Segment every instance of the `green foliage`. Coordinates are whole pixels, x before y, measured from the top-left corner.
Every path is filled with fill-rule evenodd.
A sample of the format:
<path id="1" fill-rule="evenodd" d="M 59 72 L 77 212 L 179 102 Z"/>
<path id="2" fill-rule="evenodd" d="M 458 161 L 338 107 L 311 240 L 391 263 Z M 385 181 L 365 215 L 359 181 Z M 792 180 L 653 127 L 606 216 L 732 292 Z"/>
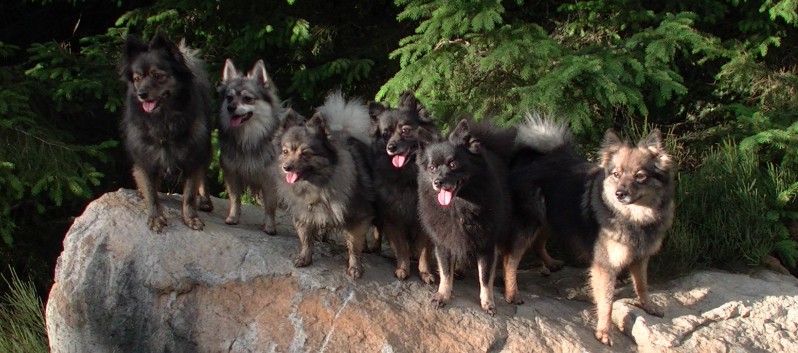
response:
<path id="1" fill-rule="evenodd" d="M 0 67 L 0 76 L 5 84 L 0 95 L 0 136 L 5 146 L 0 152 L 0 188 L 4 197 L 0 203 L 0 236 L 6 245 L 13 244 L 13 231 L 17 227 L 11 212 L 25 203 L 42 213 L 53 207 L 61 207 L 66 199 L 82 198 L 87 199 L 93 196 L 92 188 L 98 185 L 103 175 L 93 163 L 109 159 L 104 151 L 116 145 L 114 141 L 105 141 L 92 146 L 73 142 L 74 136 L 61 128 L 78 121 L 68 121 L 74 114 L 85 115 L 84 107 L 73 103 L 102 97 L 103 91 L 101 81 L 92 80 L 77 71 L 89 70 L 89 66 L 71 61 L 65 48 L 55 45 L 38 45 L 31 48 L 32 61 L 37 62 L 35 67 L 24 72 L 22 66 L 12 66 Z M 13 55 L 15 50 L 4 50 L 6 55 Z M 11 49 L 8 45 L 2 48 Z"/>
<path id="2" fill-rule="evenodd" d="M 10 280 L 3 277 L 6 286 L 10 289 L 8 293 L 4 294 L 0 300 L 0 351 L 8 353 L 45 353 L 49 351 L 45 326 L 43 305 L 31 284 L 23 281 L 12 271 Z"/>
<path id="3" fill-rule="evenodd" d="M 784 193 L 797 178 L 793 171 L 771 164 L 763 170 L 756 155 L 741 151 L 734 143 L 728 142 L 705 153 L 702 166 L 694 172 L 680 174 L 677 185 L 676 216 L 674 225 L 666 240 L 661 254 L 653 259 L 653 266 L 658 273 L 681 273 L 707 266 L 734 268 L 741 265 L 757 265 L 764 256 L 776 252 L 787 264 L 794 264 L 798 254 L 795 239 L 791 238 L 784 222 L 798 216 L 794 196 L 784 199 Z"/>

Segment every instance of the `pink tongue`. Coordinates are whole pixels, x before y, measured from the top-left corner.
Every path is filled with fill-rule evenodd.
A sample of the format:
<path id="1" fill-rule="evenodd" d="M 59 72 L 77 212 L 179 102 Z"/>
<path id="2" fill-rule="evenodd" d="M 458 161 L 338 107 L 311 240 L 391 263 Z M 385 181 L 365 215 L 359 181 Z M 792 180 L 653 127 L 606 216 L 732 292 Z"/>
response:
<path id="1" fill-rule="evenodd" d="M 287 172 L 285 176 L 285 179 L 287 183 L 291 184 L 295 183 L 298 179 L 299 177 L 297 173 L 291 172 Z"/>
<path id="2" fill-rule="evenodd" d="M 442 206 L 449 206 L 451 203 L 453 197 L 453 193 L 449 190 L 441 189 L 437 195 L 439 204 Z"/>
<path id="3" fill-rule="evenodd" d="M 405 155 L 394 155 L 392 159 L 392 163 L 395 168 L 402 168 L 407 162 L 407 156 Z"/>
<path id="4" fill-rule="evenodd" d="M 149 113 L 154 110 L 157 103 L 157 101 L 144 101 L 146 102 L 142 102 L 142 107 L 145 112 Z"/>
<path id="5" fill-rule="evenodd" d="M 231 127 L 235 128 L 240 125 L 243 119 L 243 117 L 241 116 L 236 116 L 232 118 L 230 123 L 231 125 Z"/>

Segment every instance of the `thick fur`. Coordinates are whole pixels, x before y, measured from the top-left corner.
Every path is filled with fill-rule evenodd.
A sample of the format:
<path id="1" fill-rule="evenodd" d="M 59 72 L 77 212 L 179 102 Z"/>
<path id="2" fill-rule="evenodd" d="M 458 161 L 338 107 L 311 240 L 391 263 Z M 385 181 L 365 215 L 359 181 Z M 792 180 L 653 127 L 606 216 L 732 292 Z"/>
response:
<path id="1" fill-rule="evenodd" d="M 314 238 L 329 231 L 342 230 L 346 237 L 349 254 L 347 272 L 354 280 L 362 276 L 361 254 L 366 235 L 374 217 L 375 208 L 374 203 L 375 199 L 368 160 L 368 140 L 361 140 L 355 137 L 368 138 L 369 119 L 366 106 L 359 101 L 345 101 L 339 93 L 333 93 L 306 123 L 292 111 L 288 112 L 281 128 L 278 150 L 280 151 L 278 167 L 285 180 L 278 182 L 278 190 L 292 216 L 300 242 L 301 249 L 293 264 L 298 267 L 303 267 L 311 264 Z"/>
<path id="2" fill-rule="evenodd" d="M 276 133 L 282 124 L 284 111 L 279 99 L 273 82 L 266 71 L 263 61 L 259 59 L 245 76 L 238 71 L 231 60 L 227 59 L 223 68 L 221 84 L 218 89 L 223 98 L 219 118 L 219 130 L 220 162 L 229 196 L 230 207 L 225 223 L 230 224 L 238 224 L 240 217 L 241 197 L 246 188 L 250 188 L 263 204 L 265 212 L 262 230 L 271 235 L 276 234 L 275 212 L 279 201 L 276 195 L 276 184 L 279 177 L 275 170 L 277 158 L 274 143 Z"/>
<path id="3" fill-rule="evenodd" d="M 419 135 L 431 135 L 439 138 L 439 132 L 423 105 L 418 101 L 412 92 L 405 92 L 394 110 L 379 103 L 370 102 L 368 107 L 371 118 L 371 156 L 374 168 L 374 181 L 378 204 L 378 221 L 377 227 L 381 236 L 385 236 L 390 243 L 397 260 L 395 275 L 400 281 L 409 277 L 412 248 L 417 248 L 419 258 L 418 271 L 423 282 L 430 284 L 435 282 L 434 268 L 432 262 L 432 244 L 418 217 L 418 168 L 416 162 L 416 154 L 419 148 Z"/>
<path id="4" fill-rule="evenodd" d="M 597 306 L 596 338 L 605 344 L 611 345 L 611 311 L 616 277 L 628 267 L 638 298 L 637 305 L 651 314 L 661 316 L 662 312 L 648 301 L 647 268 L 649 258 L 659 250 L 666 232 L 672 224 L 674 213 L 674 183 L 671 156 L 663 149 L 659 130 L 655 130 L 635 146 L 623 141 L 611 130 L 607 131 L 600 152 L 600 164 L 590 163 L 574 151 L 569 131 L 563 125 L 531 117 L 526 123 L 529 130 L 549 131 L 549 135 L 538 135 L 530 143 L 539 146 L 544 153 L 534 162 L 514 172 L 515 177 L 530 185 L 539 185 L 545 198 L 546 222 L 556 236 L 566 238 L 591 257 L 590 278 L 593 298 Z"/>
<path id="5" fill-rule="evenodd" d="M 204 183 L 206 170 L 211 158 L 210 133 L 211 129 L 210 84 L 194 51 L 189 49 L 181 43 L 180 47 L 159 34 L 147 45 L 134 36 L 127 37 L 120 69 L 121 79 L 128 84 L 124 115 L 121 124 L 122 135 L 125 147 L 133 162 L 133 176 L 146 204 L 149 228 L 159 234 L 168 223 L 160 210 L 157 193 L 163 178 L 184 179 L 182 214 L 183 222 L 192 229 L 201 230 L 205 225 L 198 216 L 196 194 L 200 193 L 200 208 L 211 211 L 212 205 Z"/>
<path id="6" fill-rule="evenodd" d="M 453 274 L 456 266 L 476 260 L 479 278 L 481 307 L 492 316 L 495 312 L 493 285 L 497 260 L 497 245 L 509 241 L 514 231 L 512 204 L 508 182 L 507 157 L 512 149 L 513 139 L 512 132 L 499 130 L 462 120 L 450 134 L 447 140 L 424 146 L 417 156 L 418 176 L 419 211 L 422 223 L 433 241 L 439 267 L 440 285 L 433 301 L 438 307 L 445 305 L 451 298 Z"/>

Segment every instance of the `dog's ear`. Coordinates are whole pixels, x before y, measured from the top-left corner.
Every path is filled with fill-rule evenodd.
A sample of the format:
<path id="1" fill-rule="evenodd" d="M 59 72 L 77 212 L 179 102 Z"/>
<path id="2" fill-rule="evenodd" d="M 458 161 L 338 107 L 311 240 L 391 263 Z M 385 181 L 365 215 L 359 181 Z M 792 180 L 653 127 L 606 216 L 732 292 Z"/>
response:
<path id="1" fill-rule="evenodd" d="M 432 119 L 430 115 L 427 110 L 416 97 L 413 91 L 406 91 L 400 98 L 398 104 L 398 109 L 408 111 L 415 112 L 421 122 L 427 124 L 432 123 Z"/>
<path id="2" fill-rule="evenodd" d="M 378 116 L 388 109 L 380 103 L 372 101 L 371 100 L 368 104 L 369 117 L 370 116 L 372 120 L 372 121 L 376 120 Z"/>
<path id="3" fill-rule="evenodd" d="M 419 128 L 417 131 L 417 144 L 419 151 L 425 150 L 427 146 L 440 141 L 440 136 L 435 133 L 423 128 Z"/>
<path id="4" fill-rule="evenodd" d="M 222 72 L 222 79 L 221 77 L 222 84 L 226 84 L 231 80 L 242 76 L 241 72 L 238 71 L 234 65 L 233 61 L 229 57 L 225 62 Z"/>
<path id="5" fill-rule="evenodd" d="M 316 112 L 306 123 L 306 127 L 310 128 L 315 129 L 329 140 L 333 139 L 332 133 L 327 122 L 327 118 L 320 112 Z"/>
<path id="6" fill-rule="evenodd" d="M 283 114 L 283 121 L 281 127 L 281 129 L 283 132 L 295 126 L 302 126 L 304 123 L 304 118 L 291 108 L 288 108 Z"/>
<path id="7" fill-rule="evenodd" d="M 659 129 L 654 129 L 644 138 L 638 143 L 638 147 L 645 149 L 655 160 L 656 167 L 661 170 L 666 171 L 670 169 L 672 161 L 670 156 L 664 148 L 662 142 L 661 133 Z"/>
<path id="8" fill-rule="evenodd" d="M 271 89 L 272 85 L 272 81 L 268 74 L 266 70 L 265 65 L 262 59 L 259 59 L 253 66 L 249 72 L 247 76 L 251 79 L 255 79 L 259 84 L 268 89 Z"/>
<path id="9" fill-rule="evenodd" d="M 481 143 L 479 139 L 472 135 L 471 130 L 469 123 L 466 119 L 462 119 L 455 128 L 449 135 L 449 141 L 456 145 L 464 146 L 467 150 L 473 154 L 479 154 L 482 148 Z"/>
<path id="10" fill-rule="evenodd" d="M 624 143 L 612 129 L 608 129 L 605 134 L 600 152 L 601 160 L 601 166 L 605 168 L 608 166 L 612 156 L 620 150 Z"/>
<path id="11" fill-rule="evenodd" d="M 127 35 L 123 49 L 123 58 L 118 67 L 120 76 L 123 81 L 130 80 L 132 74 L 130 65 L 137 56 L 141 53 L 147 51 L 147 45 L 141 41 L 139 37 L 135 35 Z"/>

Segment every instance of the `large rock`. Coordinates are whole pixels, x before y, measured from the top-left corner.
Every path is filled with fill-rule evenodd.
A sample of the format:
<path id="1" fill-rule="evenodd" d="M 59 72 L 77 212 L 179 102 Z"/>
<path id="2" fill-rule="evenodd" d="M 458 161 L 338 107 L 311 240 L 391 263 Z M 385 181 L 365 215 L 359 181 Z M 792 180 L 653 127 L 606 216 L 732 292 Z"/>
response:
<path id="1" fill-rule="evenodd" d="M 496 288 L 497 316 L 489 317 L 479 308 L 478 287 L 472 276 L 455 283 L 453 303 L 440 310 L 430 304 L 435 287 L 422 284 L 416 276 L 402 283 L 393 277 L 393 260 L 379 255 L 365 255 L 365 275 L 355 282 L 345 276 L 345 247 L 326 243 L 317 245 L 311 267 L 294 269 L 291 258 L 299 249 L 287 216 L 278 217 L 278 236 L 271 237 L 258 230 L 262 212 L 256 207 L 245 207 L 240 226 L 225 226 L 226 201 L 214 199 L 215 212 L 201 215 L 206 224 L 205 231 L 192 231 L 180 222 L 178 197 L 161 195 L 169 225 L 161 235 L 147 229 L 142 202 L 132 190 L 120 190 L 95 200 L 74 223 L 65 239 L 45 313 L 52 352 L 511 352 L 598 352 L 611 351 L 593 338 L 592 306 L 586 293 L 583 271 L 569 267 L 546 278 L 527 268 L 518 278 L 525 304 L 517 307 L 503 303 L 500 288 Z M 625 334 L 615 330 L 613 351 L 676 352 L 798 352 L 798 287 L 794 278 L 765 271 L 752 276 L 717 272 L 700 272 L 667 284 L 653 286 L 653 301 L 665 307 L 665 318 L 652 317 L 620 300 L 614 304 L 613 320 Z M 618 297 L 632 297 L 628 283 L 619 290 Z"/>

